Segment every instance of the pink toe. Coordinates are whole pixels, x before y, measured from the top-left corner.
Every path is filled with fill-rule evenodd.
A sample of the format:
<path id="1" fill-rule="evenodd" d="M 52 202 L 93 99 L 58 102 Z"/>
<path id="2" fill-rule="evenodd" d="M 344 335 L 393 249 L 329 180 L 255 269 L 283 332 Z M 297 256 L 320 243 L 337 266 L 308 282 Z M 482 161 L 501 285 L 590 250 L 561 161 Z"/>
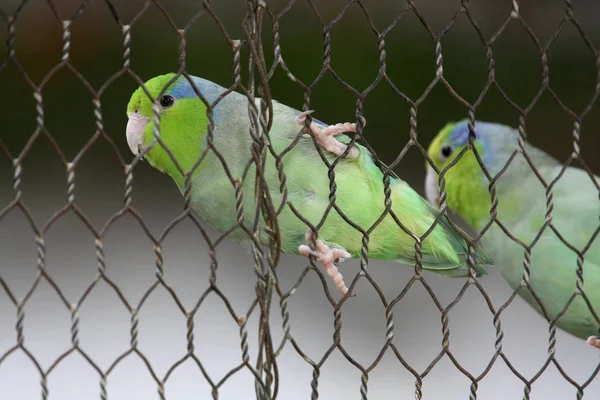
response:
<path id="1" fill-rule="evenodd" d="M 591 336 L 587 339 L 587 343 L 592 346 L 598 348 L 600 348 L 600 338 L 596 336 Z"/>
<path id="2" fill-rule="evenodd" d="M 352 257 L 346 250 L 342 249 L 333 249 L 334 259 L 342 258 L 347 259 L 345 258 L 350 258 Z"/>
<path id="3" fill-rule="evenodd" d="M 329 126 L 326 128 L 322 130 L 323 134 L 330 135 L 336 135 L 345 132 L 356 132 L 356 124 L 354 123 L 344 122 L 346 123 L 338 123 L 334 125 Z"/>
<path id="4" fill-rule="evenodd" d="M 332 266 L 326 267 L 326 269 L 329 276 L 333 278 L 334 282 L 336 280 L 336 276 L 340 275 L 336 267 Z"/>
<path id="5" fill-rule="evenodd" d="M 345 123 L 344 126 L 345 131 L 348 132 L 356 132 L 357 128 L 355 123 Z"/>
<path id="6" fill-rule="evenodd" d="M 309 256 L 311 253 L 311 248 L 305 245 L 300 245 L 298 249 L 299 254 L 303 256 Z"/>
<path id="7" fill-rule="evenodd" d="M 336 284 L 336 286 L 341 286 L 339 285 L 344 284 L 344 282 L 342 274 L 338 273 L 334 276 L 333 275 L 333 279 Z"/>
<path id="8" fill-rule="evenodd" d="M 306 119 L 306 116 L 314 112 L 314 110 L 309 110 L 303 112 L 296 117 L 296 122 L 301 125 L 303 125 Z"/>
<path id="9" fill-rule="evenodd" d="M 330 247 L 323 242 L 322 240 L 318 239 L 316 241 L 316 246 L 318 250 L 322 253 L 327 253 L 331 251 Z"/>

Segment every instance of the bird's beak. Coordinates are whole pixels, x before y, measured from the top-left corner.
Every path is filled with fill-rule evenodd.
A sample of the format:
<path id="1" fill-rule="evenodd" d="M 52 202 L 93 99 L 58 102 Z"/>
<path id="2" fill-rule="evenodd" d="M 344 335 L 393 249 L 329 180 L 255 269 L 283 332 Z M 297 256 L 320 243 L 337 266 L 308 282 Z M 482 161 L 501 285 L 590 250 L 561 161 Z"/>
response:
<path id="1" fill-rule="evenodd" d="M 436 173 L 432 167 L 428 165 L 427 168 L 427 172 L 425 182 L 425 190 L 426 196 L 428 201 L 438 207 L 439 207 L 439 201 L 440 199 L 438 183 L 438 178 Z"/>
<path id="2" fill-rule="evenodd" d="M 145 128 L 150 120 L 148 117 L 144 117 L 138 111 L 128 114 L 129 119 L 127 124 L 126 131 L 127 142 L 131 151 L 136 155 L 138 155 L 142 146 L 143 148 L 143 136 Z"/>

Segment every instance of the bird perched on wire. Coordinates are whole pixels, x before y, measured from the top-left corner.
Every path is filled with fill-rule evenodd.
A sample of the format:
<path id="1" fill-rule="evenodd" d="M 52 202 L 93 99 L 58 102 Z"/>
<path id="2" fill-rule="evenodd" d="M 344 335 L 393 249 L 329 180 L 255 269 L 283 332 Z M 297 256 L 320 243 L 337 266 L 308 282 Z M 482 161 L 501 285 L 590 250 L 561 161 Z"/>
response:
<path id="1" fill-rule="evenodd" d="M 482 236 L 481 243 L 494 259 L 496 267 L 507 282 L 539 312 L 544 313 L 536 299 L 537 295 L 550 319 L 558 318 L 557 326 L 581 338 L 588 338 L 588 343 L 600 348 L 600 340 L 597 336 L 599 329 L 597 318 L 588 305 L 592 306 L 596 314 L 600 311 L 600 240 L 595 240 L 600 224 L 599 177 L 590 175 L 584 170 L 569 166 L 563 173 L 563 165 L 551 156 L 528 143 L 524 143 L 524 154 L 519 149 L 519 132 L 505 125 L 475 121 L 475 137 L 474 145 L 484 166 L 492 177 L 503 171 L 495 184 L 497 200 L 497 218 L 507 231 L 526 246 L 532 245 L 528 280 L 535 296 L 524 286 L 524 273 L 525 247 L 512 240 L 496 222 Z M 482 230 L 490 220 L 491 198 L 489 188 L 490 182 L 484 173 L 473 151 L 467 150 L 445 174 L 446 204 L 477 230 Z M 430 144 L 428 154 L 440 171 L 453 162 L 469 143 L 469 130 L 467 121 L 447 124 Z M 427 164 L 426 194 L 430 202 L 437 203 L 439 198 L 438 174 Z M 583 257 L 583 294 L 571 299 L 577 291 L 577 275 L 578 255 L 573 248 L 581 252 Z M 547 215 L 546 189 L 537 174 L 552 186 L 551 217 Z M 559 177 L 555 184 L 550 184 Z"/>
<path id="2" fill-rule="evenodd" d="M 330 180 L 327 166 L 320 157 L 311 134 L 302 134 L 308 112 L 302 112 L 273 100 L 273 121 L 269 136 L 274 151 L 278 154 L 293 145 L 282 157 L 283 169 L 286 176 L 287 201 L 278 216 L 281 252 L 315 257 L 333 279 L 339 292 L 345 294 L 348 290 L 335 263 L 347 258 L 360 256 L 363 234 L 346 222 L 337 210 L 331 209 L 319 229 L 315 250 L 308 246 L 311 231 L 294 210 L 314 226 L 322 219 L 330 205 Z M 242 184 L 245 221 L 252 221 L 256 212 L 255 197 L 255 168 L 243 175 L 252 156 L 251 151 L 253 140 L 249 132 L 251 124 L 248 114 L 248 97 L 236 92 L 230 92 L 220 100 L 213 110 L 214 129 L 211 148 L 193 173 L 191 179 L 191 205 L 202 219 L 218 231 L 225 232 L 235 227 L 227 236 L 241 243 L 249 237 L 243 230 L 237 227 L 236 181 Z M 181 191 L 185 190 L 185 178 L 177 166 L 188 173 L 208 146 L 208 125 L 207 108 L 185 76 L 180 76 L 160 95 L 164 87 L 176 76 L 168 73 L 148 80 L 144 86 L 153 98 L 158 97 L 160 120 L 160 139 L 178 161 L 176 165 L 163 146 L 157 143 L 148 149 L 154 137 L 153 102 L 141 87 L 134 92 L 127 107 L 128 122 L 126 132 L 128 145 L 134 154 L 147 151 L 143 158 L 152 166 L 171 176 Z M 342 123 L 330 126 L 313 119 L 310 130 L 328 161 L 332 162 L 348 150 L 347 154 L 335 167 L 335 202 L 340 211 L 355 224 L 367 231 L 386 212 L 383 175 L 366 148 L 356 143 L 347 149 L 350 138 L 342 133 L 356 130 L 356 124 Z M 422 242 L 422 268 L 445 276 L 456 277 L 471 276 L 467 260 L 467 242 L 442 219 Z M 415 264 L 415 241 L 388 213 L 369 234 L 369 258 L 393 260 L 409 264 Z M 439 212 L 396 176 L 390 182 L 392 210 L 403 225 L 419 237 L 430 229 Z M 273 203 L 279 205 L 283 199 L 275 157 L 268 153 L 264 174 Z M 205 79 L 192 76 L 193 83 L 210 105 L 227 89 Z M 484 274 L 483 266 L 492 262 L 479 248 L 474 248 L 475 273 Z M 259 238 L 264 244 L 268 243 L 268 232 Z M 222 161 L 228 166 L 226 173 Z"/>

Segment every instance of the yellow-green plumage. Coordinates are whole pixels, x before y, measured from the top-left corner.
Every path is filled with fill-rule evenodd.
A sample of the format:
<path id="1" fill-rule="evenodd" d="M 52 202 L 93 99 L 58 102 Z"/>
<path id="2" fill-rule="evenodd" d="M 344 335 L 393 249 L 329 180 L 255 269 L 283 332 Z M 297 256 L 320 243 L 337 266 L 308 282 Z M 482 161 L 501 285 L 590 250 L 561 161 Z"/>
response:
<path id="1" fill-rule="evenodd" d="M 581 251 L 585 249 L 583 269 L 584 291 L 596 313 L 600 312 L 600 241 L 590 242 L 600 226 L 600 202 L 598 188 L 586 171 L 569 166 L 553 187 L 552 226 L 575 248 Z M 495 184 L 498 201 L 497 217 L 510 233 L 527 246 L 535 240 L 545 223 L 547 210 L 546 190 L 522 154 L 517 154 Z M 576 291 L 577 254 L 557 236 L 551 227 L 546 227 L 531 251 L 529 282 L 551 319 L 556 318 Z M 482 230 L 490 219 L 491 200 L 489 182 L 478 163 L 472 150 L 468 150 L 464 155 L 446 174 L 447 205 L 478 230 Z M 519 289 L 519 294 L 542 314 L 542 309 L 529 291 L 520 287 L 523 280 L 525 249 L 506 235 L 495 222 L 481 239 L 481 243 L 494 259 L 496 267 L 513 289 Z M 500 172 L 518 146 L 518 131 L 504 125 L 480 122 L 475 123 L 476 138 L 475 145 L 485 167 L 493 177 Z M 468 143 L 468 130 L 466 121 L 446 125 L 431 144 L 427 152 L 440 170 L 447 166 Z M 582 296 L 577 296 L 556 324 L 561 328 L 581 338 L 598 334 L 599 325 Z M 549 185 L 561 172 L 563 165 L 546 153 L 526 143 L 525 151 L 540 174 Z M 428 193 L 429 201 L 434 201 L 437 195 L 432 188 Z M 429 170 L 428 177 L 429 185 L 438 178 Z M 443 147 L 452 149 L 452 155 L 445 157 Z"/>
<path id="2" fill-rule="evenodd" d="M 365 147 L 357 145 L 360 150 L 359 158 L 341 160 L 335 168 L 336 204 L 347 217 L 367 231 L 385 211 L 385 201 L 383 176 Z M 207 121 L 205 105 L 197 96 L 186 79 L 182 76 L 165 92 L 177 98 L 174 105 L 161 111 L 161 139 L 172 151 L 184 171 L 188 172 L 207 146 Z M 287 180 L 287 200 L 299 213 L 313 225 L 318 225 L 329 205 L 330 183 L 327 166 L 323 163 L 310 136 L 304 134 L 292 149 L 283 156 L 283 167 Z M 216 153 L 210 150 L 192 176 L 192 205 L 199 215 L 218 231 L 226 231 L 236 223 L 235 190 Z M 213 144 L 225 161 L 234 179 L 241 179 L 251 155 L 252 138 L 249 133 L 248 98 L 233 91 L 223 98 L 214 109 L 214 129 Z M 469 270 L 466 260 L 467 244 L 448 224 L 443 218 L 440 223 L 423 242 L 423 267 L 447 276 L 469 276 Z M 390 186 L 393 212 L 405 226 L 419 236 L 430 228 L 438 212 L 404 182 L 392 177 Z M 398 226 L 389 214 L 369 235 L 369 258 L 393 260 L 414 264 L 415 254 L 415 241 Z M 333 208 L 318 233 L 318 237 L 332 247 L 345 249 L 354 256 L 359 256 L 362 245 L 362 234 L 345 222 Z M 274 116 L 270 139 L 275 152 L 281 153 L 296 140 L 303 127 L 295 121 L 300 111 L 274 101 Z M 278 218 L 283 253 L 298 253 L 298 246 L 306 243 L 305 235 L 307 227 L 286 204 Z M 143 134 L 143 145 L 147 146 L 152 141 L 154 127 L 152 122 L 151 99 L 139 88 L 133 95 L 128 106 L 128 114 L 136 112 L 149 119 Z M 184 179 L 164 149 L 156 145 L 144 157 L 152 166 L 172 176 L 182 191 Z M 254 189 L 255 170 L 252 166 L 243 184 L 245 224 L 250 227 L 255 216 Z M 271 196 L 277 207 L 281 202 L 280 183 L 274 157 L 268 154 L 265 175 Z M 209 102 L 214 101 L 225 89 L 207 80 L 194 77 L 194 83 Z M 168 74 L 149 80 L 145 85 L 152 96 L 157 96 L 174 75 Z M 482 265 L 491 262 L 481 250 L 476 249 L 477 273 L 483 273 Z M 241 229 L 237 229 L 228 236 L 236 241 L 244 241 L 248 237 Z M 336 157 L 324 151 L 329 161 L 333 162 Z M 338 137 L 340 141 L 349 142 L 348 136 Z M 261 239 L 267 241 L 266 232 Z"/>

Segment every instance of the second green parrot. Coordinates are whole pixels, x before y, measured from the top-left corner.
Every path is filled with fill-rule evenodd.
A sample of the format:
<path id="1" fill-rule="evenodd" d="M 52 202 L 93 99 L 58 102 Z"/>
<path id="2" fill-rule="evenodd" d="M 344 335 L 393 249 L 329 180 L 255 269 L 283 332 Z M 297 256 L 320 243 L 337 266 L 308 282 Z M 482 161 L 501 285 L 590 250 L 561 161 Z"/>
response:
<path id="1" fill-rule="evenodd" d="M 528 143 L 524 146 L 525 152 L 540 176 L 549 184 L 560 178 L 552 187 L 553 200 L 551 219 L 552 226 L 547 226 L 538 238 L 538 234 L 545 224 L 547 211 L 546 189 L 521 151 L 511 158 L 518 148 L 519 132 L 505 125 L 476 121 L 474 145 L 491 177 L 503 171 L 495 183 L 497 199 L 497 218 L 510 234 L 528 246 L 537 241 L 531 249 L 529 282 L 551 320 L 558 316 L 557 326 L 581 338 L 588 338 L 588 343 L 600 348 L 598 320 L 582 295 L 577 295 L 562 316 L 561 312 L 576 291 L 578 254 L 570 246 L 583 252 L 583 290 L 595 313 L 600 313 L 600 241 L 597 237 L 600 224 L 599 178 L 595 176 L 595 182 L 585 170 L 568 166 L 561 177 L 563 165 L 551 156 Z M 456 161 L 457 157 L 469 143 L 469 130 L 467 121 L 447 124 L 432 142 L 427 152 L 440 171 L 450 164 L 456 162 L 445 172 L 447 205 L 477 230 L 482 230 L 490 219 L 491 201 L 490 184 L 472 150 L 468 150 Z M 524 247 L 510 238 L 496 222 L 481 237 L 481 243 L 494 259 L 496 267 L 508 283 L 540 313 L 542 309 L 531 292 L 524 287 Z M 439 200 L 438 177 L 433 168 L 427 164 L 426 190 L 429 201 L 437 204 Z M 558 234 L 568 243 L 563 242 Z"/>
<path id="2" fill-rule="evenodd" d="M 273 123 L 269 135 L 273 150 L 279 154 L 292 145 L 282 158 L 287 188 L 287 200 L 278 217 L 282 252 L 316 257 L 333 279 L 340 293 L 345 294 L 348 290 L 335 264 L 339 259 L 360 256 L 363 234 L 345 221 L 335 209 L 331 209 L 319 231 L 315 250 L 308 248 L 310 231 L 296 212 L 316 226 L 330 207 L 330 183 L 328 168 L 321 158 L 310 135 L 301 135 L 308 112 L 303 112 L 273 101 Z M 248 113 L 248 97 L 236 92 L 230 92 L 219 100 L 213 110 L 214 127 L 212 144 L 218 153 L 209 148 L 205 157 L 192 174 L 191 205 L 203 220 L 220 232 L 230 231 L 229 237 L 240 242 L 248 239 L 247 233 L 237 227 L 236 184 L 242 184 L 244 220 L 250 227 L 255 215 L 255 165 L 251 164 L 249 173 L 244 174 L 251 158 L 252 138 L 249 132 L 251 125 Z M 207 147 L 208 127 L 207 108 L 185 76 L 179 76 L 158 99 L 160 118 L 160 139 L 170 151 L 184 172 L 189 172 Z M 355 144 L 335 168 L 335 203 L 350 220 L 365 230 L 370 229 L 385 212 L 384 176 L 365 147 Z M 468 243 L 443 218 L 422 243 L 422 264 L 424 269 L 449 277 L 466 277 L 471 274 L 466 260 Z M 439 212 L 400 179 L 393 177 L 390 182 L 392 210 L 403 225 L 417 236 L 423 235 L 433 223 Z M 415 264 L 415 240 L 402 229 L 388 213 L 369 234 L 369 257 L 376 259 L 393 260 L 409 264 Z M 154 137 L 153 102 L 140 86 L 132 96 L 127 107 L 127 141 L 134 155 L 148 148 Z M 314 119 L 309 128 L 330 163 L 343 154 L 350 139 L 341 133 L 356 130 L 355 124 L 343 123 L 330 126 Z M 181 191 L 185 189 L 185 178 L 163 146 L 156 144 L 143 156 L 150 165 L 171 176 Z M 275 157 L 268 153 L 264 175 L 276 208 L 283 200 Z M 193 77 L 194 84 L 209 104 L 215 102 L 227 89 L 205 79 Z M 150 79 L 144 86 L 154 99 L 176 74 L 167 74 Z M 491 261 L 480 249 L 475 248 L 476 273 L 480 275 Z M 262 225 L 260 241 L 267 244 L 269 236 Z"/>

